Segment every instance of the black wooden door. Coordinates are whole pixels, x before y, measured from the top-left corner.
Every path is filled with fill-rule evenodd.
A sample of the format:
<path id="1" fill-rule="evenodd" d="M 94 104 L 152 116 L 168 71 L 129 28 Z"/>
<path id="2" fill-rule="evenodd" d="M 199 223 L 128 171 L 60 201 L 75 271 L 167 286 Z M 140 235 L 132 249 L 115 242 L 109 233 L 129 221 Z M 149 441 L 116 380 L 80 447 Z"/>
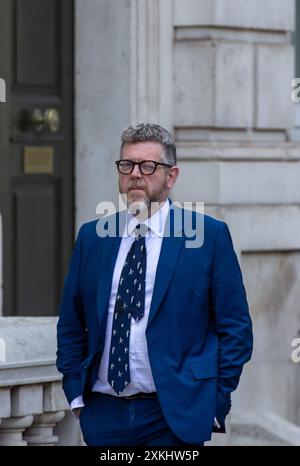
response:
<path id="1" fill-rule="evenodd" d="M 57 314 L 62 283 L 73 242 L 73 110 L 73 0 L 0 0 L 0 77 L 6 81 L 6 103 L 0 103 L 0 210 L 3 228 L 3 315 L 49 316 Z"/>

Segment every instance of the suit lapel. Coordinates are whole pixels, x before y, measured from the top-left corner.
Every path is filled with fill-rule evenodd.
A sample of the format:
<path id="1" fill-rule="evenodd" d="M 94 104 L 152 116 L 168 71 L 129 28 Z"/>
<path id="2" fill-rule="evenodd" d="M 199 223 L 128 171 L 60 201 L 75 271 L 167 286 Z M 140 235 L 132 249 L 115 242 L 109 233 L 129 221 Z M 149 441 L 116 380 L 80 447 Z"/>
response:
<path id="1" fill-rule="evenodd" d="M 122 237 L 122 221 L 120 221 L 120 216 L 119 211 L 116 215 L 116 237 L 107 237 L 98 243 L 101 248 L 101 261 L 97 294 L 97 307 L 100 324 L 107 315 L 110 293 L 114 269 Z M 119 232 L 119 224 L 120 226 L 120 235 Z"/>
<path id="2" fill-rule="evenodd" d="M 182 209 L 171 205 L 167 221 L 157 268 L 151 304 L 149 314 L 147 326 L 149 326 L 163 299 L 170 282 L 181 250 L 186 239 L 183 233 L 182 223 L 177 224 L 177 229 L 174 223 L 174 219 L 177 215 L 177 219 L 182 217 Z M 167 226 L 169 223 L 169 230 L 170 234 L 167 234 Z M 172 209 L 175 217 L 171 216 L 170 215 Z"/>
<path id="3" fill-rule="evenodd" d="M 178 259 L 179 254 L 184 243 L 184 237 L 165 237 L 163 240 L 159 259 L 157 269 L 151 304 L 149 313 L 148 322 L 147 326 L 149 326 L 152 320 L 158 309 L 161 302 L 162 301 L 172 277 L 173 272 Z"/>

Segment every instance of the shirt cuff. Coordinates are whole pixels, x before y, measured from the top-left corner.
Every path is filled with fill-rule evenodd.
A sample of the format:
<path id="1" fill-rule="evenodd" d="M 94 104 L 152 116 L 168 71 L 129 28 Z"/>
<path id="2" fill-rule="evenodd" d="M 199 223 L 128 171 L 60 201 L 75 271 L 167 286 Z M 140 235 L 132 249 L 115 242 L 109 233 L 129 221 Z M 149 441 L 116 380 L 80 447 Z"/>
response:
<path id="1" fill-rule="evenodd" d="M 72 413 L 75 419 L 78 419 L 79 415 L 74 410 L 78 408 L 82 408 L 84 405 L 83 401 L 82 396 L 78 396 L 71 402 L 70 407 L 72 411 Z"/>

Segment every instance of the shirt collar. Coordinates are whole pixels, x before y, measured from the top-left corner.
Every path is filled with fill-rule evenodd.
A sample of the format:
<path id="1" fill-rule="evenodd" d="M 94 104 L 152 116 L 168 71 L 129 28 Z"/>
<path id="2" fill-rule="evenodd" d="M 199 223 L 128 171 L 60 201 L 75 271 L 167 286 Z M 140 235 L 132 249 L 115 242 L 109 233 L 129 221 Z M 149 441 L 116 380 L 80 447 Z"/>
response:
<path id="1" fill-rule="evenodd" d="M 137 218 L 127 211 L 126 212 L 126 224 L 122 236 L 135 236 L 134 231 L 137 225 L 141 223 L 145 224 L 149 229 L 146 236 L 153 236 L 163 237 L 166 222 L 169 212 L 169 208 L 170 202 L 168 198 L 156 213 L 155 211 L 153 215 L 143 222 L 140 222 Z"/>

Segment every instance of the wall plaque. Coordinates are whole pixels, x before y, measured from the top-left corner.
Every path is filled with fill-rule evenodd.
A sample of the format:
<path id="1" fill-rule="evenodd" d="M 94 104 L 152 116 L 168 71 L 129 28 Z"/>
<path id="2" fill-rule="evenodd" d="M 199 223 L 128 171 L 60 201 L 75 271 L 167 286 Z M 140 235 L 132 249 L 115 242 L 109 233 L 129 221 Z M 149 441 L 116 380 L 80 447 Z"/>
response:
<path id="1" fill-rule="evenodd" d="M 23 159 L 24 165 L 24 174 L 49 174 L 53 173 L 54 167 L 54 151 L 53 147 L 49 147 L 41 146 L 43 147 L 31 146 L 26 146 L 24 149 L 24 155 Z"/>

